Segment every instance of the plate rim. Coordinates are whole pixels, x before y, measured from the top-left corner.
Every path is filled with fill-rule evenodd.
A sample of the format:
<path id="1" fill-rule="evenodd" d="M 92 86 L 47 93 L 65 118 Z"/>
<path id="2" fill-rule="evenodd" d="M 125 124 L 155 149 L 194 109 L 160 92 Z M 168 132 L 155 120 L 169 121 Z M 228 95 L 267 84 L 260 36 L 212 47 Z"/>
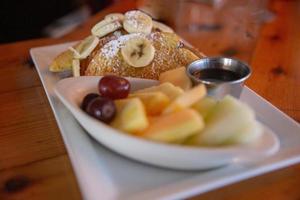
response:
<path id="1" fill-rule="evenodd" d="M 205 187 L 203 184 L 190 186 L 186 187 L 180 187 L 180 190 L 176 190 L 176 193 L 172 193 L 172 194 L 160 191 L 156 191 L 159 189 L 150 190 L 147 194 L 142 194 L 138 193 L 136 197 L 145 196 L 149 199 L 153 197 L 166 199 L 185 198 L 194 195 L 203 193 L 230 184 L 269 172 L 283 168 L 300 162 L 300 155 L 286 158 L 280 161 L 262 166 L 257 167 L 249 171 L 231 175 L 231 178 L 225 177 L 222 182 L 218 182 L 214 181 L 214 185 L 205 184 Z M 65 145 L 66 145 L 68 154 L 69 154 L 72 165 L 83 196 L 87 199 L 97 199 L 93 195 L 89 193 L 90 189 L 86 187 L 85 177 L 82 171 L 76 163 L 80 163 L 79 162 L 73 152 L 72 146 L 68 140 L 66 133 L 64 133 L 63 126 L 61 123 L 56 110 L 54 107 L 54 103 L 52 98 L 48 90 L 44 79 L 44 75 L 41 70 L 41 66 L 39 66 L 37 61 L 39 57 L 40 50 L 46 49 L 47 50 L 54 48 L 55 49 L 62 46 L 67 46 L 65 45 L 70 44 L 73 42 L 67 42 L 69 43 L 64 43 L 45 46 L 37 47 L 30 49 L 30 54 L 37 70 L 48 100 L 55 118 L 60 130 Z M 268 109 L 272 109 L 275 113 L 276 112 L 287 121 L 300 130 L 300 124 L 259 95 L 245 85 L 245 88 L 249 94 L 254 95 L 255 101 L 259 101 L 268 106 Z M 241 174 L 243 175 L 241 178 Z M 183 184 L 184 186 L 185 180 Z"/>

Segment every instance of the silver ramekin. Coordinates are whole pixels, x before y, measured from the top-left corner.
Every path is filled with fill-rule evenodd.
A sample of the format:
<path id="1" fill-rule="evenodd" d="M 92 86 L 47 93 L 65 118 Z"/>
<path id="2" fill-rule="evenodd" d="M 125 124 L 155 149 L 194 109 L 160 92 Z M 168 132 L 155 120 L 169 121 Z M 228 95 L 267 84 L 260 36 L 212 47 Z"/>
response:
<path id="1" fill-rule="evenodd" d="M 243 88 L 245 80 L 251 75 L 251 68 L 245 63 L 239 60 L 230 58 L 220 57 L 214 57 L 210 58 L 209 57 L 201 59 L 192 62 L 187 68 L 187 73 L 194 85 L 201 83 L 206 85 L 208 91 L 208 95 L 212 96 L 218 99 L 222 98 L 227 95 L 230 95 L 239 98 Z M 197 72 L 201 73 L 201 70 L 209 68 L 224 69 L 236 73 L 237 77 L 236 79 L 228 81 L 220 80 L 208 80 L 204 78 L 202 79 L 195 76 L 194 73 Z"/>

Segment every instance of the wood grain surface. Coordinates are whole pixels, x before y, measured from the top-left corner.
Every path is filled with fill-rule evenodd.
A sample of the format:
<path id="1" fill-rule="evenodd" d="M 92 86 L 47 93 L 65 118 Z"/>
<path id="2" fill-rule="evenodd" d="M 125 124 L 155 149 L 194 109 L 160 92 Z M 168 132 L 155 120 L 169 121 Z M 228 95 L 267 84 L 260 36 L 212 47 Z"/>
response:
<path id="1" fill-rule="evenodd" d="M 47 38 L 8 44 L 0 45 L 0 195 L 0 199 L 81 199 L 80 191 L 61 137 L 52 112 L 38 76 L 29 55 L 29 48 L 65 42 L 81 39 L 89 33 L 91 26 L 106 14 L 112 12 L 123 12 L 136 7 L 136 1 L 121 1 L 92 17 L 75 31 L 59 39 L 51 39 Z M 251 33 L 241 27 L 241 33 L 247 34 L 245 38 L 238 37 L 234 34 L 239 28 L 228 20 L 214 21 L 213 25 L 201 24 L 203 22 L 195 22 L 198 27 L 196 31 L 190 31 L 183 22 L 177 21 L 176 28 L 179 34 L 209 56 L 224 55 L 240 58 L 250 63 L 253 68 L 253 74 L 246 85 L 300 123 L 300 4 L 300 0 L 275 0 L 270 2 L 269 8 L 274 15 L 272 21 L 262 24 L 256 24 Z M 293 166 L 240 182 L 191 198 L 192 199 L 283 199 L 300 199 L 300 164 Z M 191 5 L 185 9 L 191 9 Z"/>

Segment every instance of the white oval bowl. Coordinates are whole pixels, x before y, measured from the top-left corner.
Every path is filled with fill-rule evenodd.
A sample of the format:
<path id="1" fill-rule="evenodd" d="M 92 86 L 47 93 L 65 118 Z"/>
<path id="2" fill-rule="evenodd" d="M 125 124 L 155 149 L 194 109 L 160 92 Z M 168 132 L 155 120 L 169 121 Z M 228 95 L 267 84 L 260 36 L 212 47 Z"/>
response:
<path id="1" fill-rule="evenodd" d="M 185 170 L 201 170 L 219 167 L 237 161 L 252 161 L 259 160 L 272 155 L 279 150 L 279 140 L 271 130 L 264 126 L 264 132 L 261 138 L 255 142 L 247 145 L 236 145 L 224 147 L 197 147 L 160 143 L 144 139 L 122 132 L 107 125 L 93 118 L 80 109 L 80 105 L 84 96 L 91 92 L 97 92 L 98 83 L 101 77 L 85 76 L 86 77 L 67 78 L 58 82 L 55 88 L 55 93 L 61 101 L 69 110 L 77 120 L 82 127 L 96 140 L 108 148 L 120 154 L 138 161 L 162 167 Z M 131 84 L 131 89 L 134 90 L 157 85 L 158 81 L 144 79 L 132 78 L 127 78 Z"/>

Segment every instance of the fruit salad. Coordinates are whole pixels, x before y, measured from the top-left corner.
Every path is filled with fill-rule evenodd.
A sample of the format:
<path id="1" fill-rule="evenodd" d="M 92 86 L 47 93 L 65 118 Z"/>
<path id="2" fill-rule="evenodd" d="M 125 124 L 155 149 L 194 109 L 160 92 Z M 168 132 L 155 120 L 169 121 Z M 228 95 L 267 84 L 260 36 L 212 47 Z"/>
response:
<path id="1" fill-rule="evenodd" d="M 199 146 L 212 146 L 250 143 L 259 138 L 262 133 L 262 129 L 259 123 L 256 121 L 254 111 L 247 105 L 231 96 L 227 96 L 220 100 L 216 100 L 206 95 L 206 89 L 204 85 L 199 85 L 192 87 L 192 85 L 182 69 L 178 68 L 161 74 L 160 81 L 158 85 L 131 92 L 129 81 L 124 78 L 112 75 L 105 76 L 99 81 L 98 88 L 98 93 L 91 93 L 86 95 L 83 99 L 81 107 L 87 114 L 125 133 L 134 135 L 138 137 L 160 142 Z"/>

